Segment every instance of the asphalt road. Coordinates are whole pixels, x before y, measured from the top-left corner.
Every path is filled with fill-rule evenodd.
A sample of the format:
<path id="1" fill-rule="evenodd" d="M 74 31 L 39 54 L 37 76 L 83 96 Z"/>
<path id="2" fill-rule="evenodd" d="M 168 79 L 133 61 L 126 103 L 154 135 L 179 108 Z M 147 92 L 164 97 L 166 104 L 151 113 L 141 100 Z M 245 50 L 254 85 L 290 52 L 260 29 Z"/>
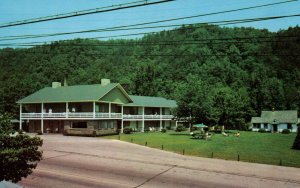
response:
<path id="1" fill-rule="evenodd" d="M 59 135 L 43 135 L 44 143 L 42 148 L 44 159 L 38 165 L 32 174 L 18 184 L 27 187 L 48 188 L 53 187 L 103 187 L 107 188 L 124 187 L 186 187 L 269 187 L 275 188 L 300 187 L 300 168 L 295 168 L 267 165 L 205 158 L 191 157 L 159 150 L 115 140 L 108 140 L 99 138 L 77 137 L 70 137 Z"/>

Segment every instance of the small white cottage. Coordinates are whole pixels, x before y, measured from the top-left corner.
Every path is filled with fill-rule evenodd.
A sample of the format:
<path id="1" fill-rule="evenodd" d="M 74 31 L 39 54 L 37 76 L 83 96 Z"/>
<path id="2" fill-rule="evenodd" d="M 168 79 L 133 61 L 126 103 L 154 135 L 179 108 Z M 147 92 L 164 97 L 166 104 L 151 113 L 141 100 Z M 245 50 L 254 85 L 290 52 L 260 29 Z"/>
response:
<path id="1" fill-rule="evenodd" d="M 288 129 L 292 132 L 297 132 L 297 126 L 299 122 L 298 115 L 296 110 L 288 110 L 286 111 L 262 111 L 261 116 L 259 117 L 252 117 L 251 121 L 252 127 L 252 131 L 257 131 L 260 129 L 265 129 L 266 131 L 277 132 L 282 132 L 282 130 L 287 129 Z"/>

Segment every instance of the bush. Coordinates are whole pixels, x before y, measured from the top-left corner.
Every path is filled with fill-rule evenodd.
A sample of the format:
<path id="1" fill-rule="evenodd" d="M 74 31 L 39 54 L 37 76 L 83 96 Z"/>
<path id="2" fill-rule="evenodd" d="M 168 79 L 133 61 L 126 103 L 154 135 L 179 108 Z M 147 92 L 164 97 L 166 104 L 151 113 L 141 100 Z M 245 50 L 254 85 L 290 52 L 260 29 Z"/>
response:
<path id="1" fill-rule="evenodd" d="M 123 129 L 123 133 L 126 134 L 131 134 L 132 132 L 132 128 L 127 127 Z"/>
<path id="2" fill-rule="evenodd" d="M 42 135 L 43 134 L 41 130 L 38 130 L 37 133 L 37 135 Z"/>
<path id="3" fill-rule="evenodd" d="M 267 131 L 266 130 L 261 128 L 261 129 L 258 130 L 258 132 L 262 133 L 266 133 Z"/>
<path id="4" fill-rule="evenodd" d="M 292 149 L 295 149 L 300 150 L 300 126 L 298 125 L 297 131 L 297 135 L 295 139 L 293 144 Z"/>
<path id="5" fill-rule="evenodd" d="M 162 133 L 166 133 L 168 131 L 164 128 L 162 129 L 161 130 Z"/>
<path id="6" fill-rule="evenodd" d="M 171 126 L 167 126 L 166 128 L 167 130 L 171 130 Z"/>
<path id="7" fill-rule="evenodd" d="M 196 131 L 197 129 L 197 127 L 191 127 L 190 130 L 190 132 Z"/>
<path id="8" fill-rule="evenodd" d="M 178 125 L 175 130 L 177 132 L 181 132 L 186 130 L 186 128 L 182 125 Z"/>
<path id="9" fill-rule="evenodd" d="M 37 162 L 42 159 L 42 152 L 38 148 L 42 146 L 43 142 L 39 137 L 31 137 L 27 135 L 23 134 L 19 135 L 13 137 L 8 135 L 0 134 L 0 163 L 1 169 L 0 178 L 0 182 L 4 180 L 11 181 L 15 183 L 19 181 L 24 177 L 27 177 L 37 165 Z"/>
<path id="10" fill-rule="evenodd" d="M 290 130 L 288 129 L 283 129 L 281 133 L 284 134 L 289 134 L 290 132 Z"/>

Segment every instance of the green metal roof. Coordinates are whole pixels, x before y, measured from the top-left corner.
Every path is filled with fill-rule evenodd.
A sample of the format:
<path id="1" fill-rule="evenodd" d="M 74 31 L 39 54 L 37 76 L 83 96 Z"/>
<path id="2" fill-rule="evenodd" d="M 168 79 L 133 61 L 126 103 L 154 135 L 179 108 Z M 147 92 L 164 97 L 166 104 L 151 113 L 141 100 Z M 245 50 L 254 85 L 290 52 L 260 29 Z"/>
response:
<path id="1" fill-rule="evenodd" d="M 16 102 L 19 103 L 43 103 L 66 102 L 76 102 L 93 101 L 97 101 L 99 100 L 109 92 L 116 87 L 119 87 L 126 97 L 128 97 L 130 101 L 132 101 L 131 100 L 128 95 L 124 90 L 120 84 L 116 83 L 110 83 L 112 84 L 103 85 L 99 84 L 89 85 L 84 85 L 64 86 L 56 88 L 48 87 L 42 89 Z"/>
<path id="2" fill-rule="evenodd" d="M 202 123 L 200 124 L 195 124 L 192 126 L 197 127 L 201 127 L 199 128 L 203 127 L 201 128 L 207 127 L 208 127 L 208 126 Z"/>
<path id="3" fill-rule="evenodd" d="M 133 103 L 128 103 L 123 106 L 137 106 L 154 107 L 166 107 L 173 108 L 177 107 L 176 101 L 172 100 L 168 100 L 164 98 L 160 97 L 141 96 L 132 95 L 129 95 L 129 96 L 133 101 Z"/>
<path id="4" fill-rule="evenodd" d="M 262 117 L 252 117 L 251 123 L 268 123 L 272 124 L 287 123 L 297 123 L 298 121 L 298 115 L 296 110 L 287 110 L 285 111 L 262 111 L 261 116 Z"/>
<path id="5" fill-rule="evenodd" d="M 251 119 L 251 123 L 262 123 L 261 117 L 252 117 Z"/>
<path id="6" fill-rule="evenodd" d="M 172 108 L 177 107 L 176 101 L 172 100 L 168 100 L 164 98 L 160 97 L 137 96 L 133 95 L 128 95 L 121 85 L 117 83 L 109 83 L 111 84 L 103 85 L 99 84 L 89 85 L 62 86 L 57 88 L 47 87 L 40 90 L 16 102 L 19 103 L 47 103 L 70 102 L 79 102 L 98 101 L 105 97 L 105 96 L 109 95 L 114 88 L 119 88 L 120 90 L 128 100 L 130 103 L 125 104 L 125 106 L 134 106 L 157 107 L 167 107 Z"/>

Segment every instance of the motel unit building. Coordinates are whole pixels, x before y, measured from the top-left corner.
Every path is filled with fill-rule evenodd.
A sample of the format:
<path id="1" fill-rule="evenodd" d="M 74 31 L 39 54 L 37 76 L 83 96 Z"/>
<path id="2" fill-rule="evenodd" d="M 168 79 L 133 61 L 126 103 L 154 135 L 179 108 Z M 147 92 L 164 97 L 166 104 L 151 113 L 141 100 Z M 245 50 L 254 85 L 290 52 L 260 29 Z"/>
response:
<path id="1" fill-rule="evenodd" d="M 274 110 L 270 111 L 262 111 L 260 117 L 252 117 L 251 121 L 252 127 L 252 131 L 259 131 L 260 129 L 264 129 L 265 131 L 274 132 L 281 132 L 285 129 L 291 130 L 289 131 L 292 132 L 297 132 L 297 128 L 300 123 L 300 119 L 298 118 L 298 114 L 297 110 L 289 110 L 277 111 Z"/>
<path id="2" fill-rule="evenodd" d="M 172 113 L 172 109 L 177 107 L 176 101 L 167 99 L 160 97 L 129 95 L 119 83 L 111 83 L 109 79 L 101 79 L 101 84 L 85 85 L 62 86 L 60 82 L 53 82 L 51 87 L 46 87 L 18 101 L 20 108 L 20 129 L 30 132 L 55 133 L 64 133 L 70 135 L 101 135 L 114 133 L 118 130 L 123 133 L 124 128 L 129 127 L 136 131 L 143 132 L 147 130 L 160 130 L 163 128 L 171 128 L 175 126 L 175 122 Z"/>

